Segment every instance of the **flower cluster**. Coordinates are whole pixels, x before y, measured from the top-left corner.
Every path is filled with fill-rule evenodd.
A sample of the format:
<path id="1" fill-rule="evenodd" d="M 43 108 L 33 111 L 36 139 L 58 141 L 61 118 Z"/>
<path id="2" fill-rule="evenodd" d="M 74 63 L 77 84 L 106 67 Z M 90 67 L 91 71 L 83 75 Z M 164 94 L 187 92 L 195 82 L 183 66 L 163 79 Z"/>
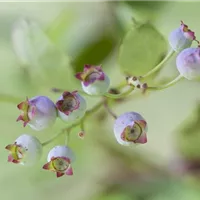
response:
<path id="1" fill-rule="evenodd" d="M 77 91 L 64 91 L 57 100 L 54 102 L 46 96 L 38 96 L 31 98 L 25 98 L 27 99 L 16 106 L 22 112 L 17 119 L 17 121 L 22 121 L 25 128 L 28 124 L 29 127 L 36 131 L 41 131 L 53 125 L 58 117 L 67 124 L 81 123 L 87 111 L 87 103 L 83 96 Z M 47 143 L 42 143 L 34 136 L 27 134 L 23 134 L 17 138 L 13 144 L 8 144 L 5 148 L 9 151 L 8 162 L 25 165 L 34 165 L 41 157 L 43 147 Z M 83 92 L 88 95 L 96 95 L 103 96 L 109 90 L 110 82 L 109 78 L 103 71 L 101 66 L 85 65 L 83 71 L 74 76 L 81 81 Z M 59 145 L 50 150 L 47 157 L 47 163 L 43 167 L 44 170 L 55 172 L 57 177 L 60 177 L 64 175 L 73 175 L 72 163 L 75 159 L 73 151 L 66 145 Z M 143 139 L 143 129 L 146 130 L 146 121 L 138 114 L 131 118 L 125 112 L 123 120 L 126 123 L 122 125 L 124 130 L 120 134 L 125 145 L 127 142 L 141 143 L 145 143 L 147 139 Z M 116 121 L 114 130 L 117 141 L 122 144 L 118 139 L 116 132 L 121 130 L 121 116 Z M 84 129 L 79 134 L 80 138 L 84 136 Z M 128 133 L 129 126 L 131 129 L 131 133 Z M 115 129 L 118 125 L 120 128 Z M 121 136 L 125 134 L 123 139 Z"/>
<path id="2" fill-rule="evenodd" d="M 151 74 L 157 70 L 161 65 L 161 63 L 157 66 L 145 76 L 135 77 L 127 77 L 125 87 L 130 87 L 127 91 L 120 93 L 119 88 L 113 89 L 110 88 L 110 79 L 103 70 L 101 66 L 85 65 L 83 71 L 76 74 L 75 77 L 81 81 L 82 91 L 75 90 L 73 91 L 63 91 L 55 102 L 45 96 L 36 96 L 19 103 L 16 107 L 22 112 L 17 119 L 17 121 L 22 121 L 25 128 L 28 124 L 29 127 L 36 131 L 41 131 L 52 126 L 58 118 L 68 125 L 60 134 L 67 132 L 67 137 L 69 134 L 71 129 L 79 125 L 80 127 L 79 137 L 83 138 L 85 134 L 84 125 L 86 117 L 94 112 L 102 106 L 104 106 L 105 110 L 115 118 L 113 129 L 115 139 L 120 145 L 128 146 L 140 143 L 144 145 L 147 141 L 147 131 L 148 127 L 147 122 L 142 115 L 134 111 L 126 112 L 118 116 L 111 111 L 108 102 L 109 98 L 118 100 L 126 97 L 135 89 L 139 89 L 143 92 L 149 89 L 161 89 L 166 88 L 172 85 L 180 79 L 180 77 L 184 77 L 190 80 L 196 80 L 200 79 L 200 45 L 196 48 L 190 47 L 193 41 L 197 41 L 194 32 L 189 29 L 188 26 L 181 21 L 180 27 L 170 33 L 169 42 L 173 50 L 174 51 L 179 53 L 176 59 L 177 68 L 180 73 L 179 77 L 164 86 L 156 87 L 150 87 L 145 83 L 141 82 L 146 76 Z M 54 138 L 42 143 L 34 136 L 27 134 L 23 134 L 17 138 L 13 144 L 10 144 L 5 147 L 9 152 L 8 161 L 16 164 L 27 165 L 33 165 L 41 158 L 43 147 L 55 139 Z M 76 160 L 73 152 L 67 144 L 57 145 L 50 150 L 47 157 L 47 163 L 43 165 L 43 169 L 56 173 L 57 178 L 65 175 L 73 176 L 72 163 Z M 86 101 L 82 94 L 92 96 L 92 95 L 101 97 L 102 101 L 90 110 L 88 110 Z M 118 103 L 122 101 L 114 101 Z M 164 61 L 161 62 L 163 65 Z"/>
<path id="3" fill-rule="evenodd" d="M 195 33 L 188 28 L 188 26 L 181 21 L 181 26 L 177 29 L 171 32 L 170 36 L 169 37 L 169 42 L 174 51 L 178 52 L 179 53 L 176 59 L 176 65 L 181 77 L 183 77 L 189 80 L 199 80 L 200 78 L 200 44 L 198 40 L 196 40 L 196 38 Z M 198 47 L 194 48 L 195 47 L 191 47 L 192 43 L 192 41 L 196 41 L 198 43 Z"/>

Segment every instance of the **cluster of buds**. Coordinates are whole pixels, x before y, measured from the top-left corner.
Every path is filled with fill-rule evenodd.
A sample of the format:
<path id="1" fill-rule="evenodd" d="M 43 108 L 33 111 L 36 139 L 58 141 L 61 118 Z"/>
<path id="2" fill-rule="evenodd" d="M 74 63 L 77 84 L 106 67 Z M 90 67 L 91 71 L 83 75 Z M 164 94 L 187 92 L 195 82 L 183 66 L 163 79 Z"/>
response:
<path id="1" fill-rule="evenodd" d="M 37 96 L 26 100 L 18 104 L 17 106 L 21 113 L 17 120 L 18 121 L 22 121 L 25 128 L 27 125 L 35 131 L 41 131 L 53 125 L 58 117 L 59 119 L 68 124 L 75 122 L 81 124 L 83 123 L 83 119 L 87 112 L 87 104 L 85 98 L 76 90 L 74 91 L 64 91 L 57 100 L 54 102 L 46 96 Z M 181 75 L 189 80 L 195 80 L 200 79 L 200 45 L 196 48 L 191 48 L 192 41 L 197 41 L 194 33 L 181 20 L 181 26 L 170 34 L 169 38 L 169 42 L 174 51 L 179 52 L 179 54 L 176 59 L 177 68 Z M 115 117 L 114 128 L 114 136 L 119 144 L 126 146 L 137 144 L 145 144 L 147 141 L 147 131 L 148 127 L 146 121 L 141 114 L 132 111 L 121 114 L 119 117 Z M 13 144 L 10 144 L 5 147 L 9 152 L 8 161 L 16 164 L 27 165 L 33 165 L 40 159 L 44 145 L 34 136 L 27 134 L 23 134 L 17 138 Z M 119 92 L 110 89 L 110 79 L 104 72 L 101 66 L 85 65 L 83 71 L 76 74 L 75 77 L 81 81 L 82 90 L 88 95 L 93 95 L 106 97 L 106 93 L 110 91 L 110 95 Z M 43 165 L 43 169 L 55 172 L 57 177 L 60 177 L 64 175 L 73 175 L 72 164 L 75 160 L 74 152 L 66 145 L 59 145 L 52 148 L 49 152 L 47 158 L 47 163 Z M 148 88 L 147 83 L 141 83 L 141 77 L 127 77 L 127 85 L 130 85 L 145 92 Z M 84 130 L 81 130 L 78 137 L 83 138 L 85 134 Z"/>
<path id="2" fill-rule="evenodd" d="M 23 121 L 23 127 L 29 126 L 31 128 L 36 131 L 41 131 L 52 126 L 55 122 L 57 118 L 59 118 L 66 123 L 72 123 L 82 119 L 86 113 L 87 107 L 87 103 L 83 96 L 80 95 L 78 91 L 64 91 L 55 103 L 49 98 L 45 96 L 36 96 L 29 99 L 27 96 L 26 100 L 18 104 L 17 107 L 21 112 L 16 121 Z M 27 134 L 23 134 L 17 138 L 13 144 L 10 144 L 5 147 L 9 152 L 8 158 L 8 162 L 24 165 L 34 165 L 41 157 L 44 145 L 34 136 Z M 86 94 L 93 95 L 104 95 L 108 90 L 109 92 L 110 81 L 107 75 L 102 70 L 101 66 L 97 66 L 85 65 L 83 72 L 80 72 L 75 75 L 77 79 L 81 80 L 82 89 Z M 47 163 L 43 167 L 44 170 L 55 172 L 57 177 L 60 177 L 64 175 L 73 175 L 72 162 L 74 162 L 75 158 L 73 151 L 66 145 L 59 145 L 50 150 L 47 157 Z M 127 141 L 137 143 L 145 143 L 144 134 L 140 130 L 145 130 L 146 124 L 145 120 L 138 114 L 135 118 L 124 118 L 125 125 L 124 128 L 124 137 L 121 132 L 121 139 L 124 143 L 119 140 L 116 133 L 116 126 L 121 126 L 121 116 L 117 119 L 114 127 L 114 131 L 117 141 L 121 144 L 126 145 Z M 85 132 L 81 131 L 78 136 L 83 139 Z M 131 133 L 128 133 L 128 127 L 131 126 Z M 136 132 L 133 134 L 133 128 Z M 122 130 L 120 127 L 118 131 Z M 132 138 L 137 137 L 135 140 Z M 127 117 L 127 114 L 123 115 Z"/>
<path id="3" fill-rule="evenodd" d="M 148 87 L 147 83 L 145 83 L 141 82 L 141 78 L 143 77 L 129 76 L 127 76 L 126 78 L 127 84 L 135 87 L 135 88 L 140 90 L 144 93 Z"/>
<path id="4" fill-rule="evenodd" d="M 169 37 L 169 42 L 173 50 L 179 53 L 177 57 L 176 58 L 176 65 L 179 72 L 181 76 L 189 80 L 199 80 L 200 78 L 200 46 L 199 42 L 196 38 L 195 33 L 189 29 L 187 25 L 182 21 L 181 22 L 181 26 L 175 30 L 171 32 L 170 36 Z M 197 42 L 199 46 L 195 47 L 191 47 L 193 41 Z"/>

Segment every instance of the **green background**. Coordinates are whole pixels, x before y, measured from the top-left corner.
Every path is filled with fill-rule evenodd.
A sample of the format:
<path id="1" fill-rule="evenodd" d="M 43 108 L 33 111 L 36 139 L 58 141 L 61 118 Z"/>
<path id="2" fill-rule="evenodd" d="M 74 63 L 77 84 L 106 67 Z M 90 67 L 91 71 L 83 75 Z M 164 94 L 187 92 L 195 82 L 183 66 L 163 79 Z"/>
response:
<path id="1" fill-rule="evenodd" d="M 109 76 L 113 87 L 118 84 L 119 80 L 123 81 L 127 70 L 120 66 L 119 53 L 119 47 L 128 31 L 132 30 L 133 24 L 132 17 L 143 23 L 151 22 L 164 39 L 160 49 L 152 47 L 152 41 L 159 42 L 147 31 L 145 41 L 149 39 L 150 45 L 145 46 L 142 36 L 132 41 L 133 45 L 126 46 L 128 52 L 139 52 L 138 56 L 125 59 L 129 66 L 138 58 L 144 61 L 141 70 L 142 74 L 153 67 L 147 64 L 157 63 L 170 47 L 167 42 L 168 34 L 180 25 L 181 19 L 196 33 L 197 39 L 200 38 L 199 13 L 200 2 L 141 2 L 55 3 L 34 3 L 0 3 L 0 100 L 1 153 L 0 172 L 0 194 L 2 199 L 30 200 L 34 199 L 49 200 L 57 199 L 86 200 L 155 200 L 200 199 L 199 185 L 200 153 L 199 87 L 200 83 L 184 80 L 172 87 L 162 91 L 151 92 L 146 95 L 141 95 L 134 99 L 134 95 L 124 102 L 117 104 L 113 107 L 114 112 L 118 115 L 128 111 L 135 111 L 141 113 L 148 122 L 148 144 L 130 147 L 120 146 L 115 140 L 112 128 L 114 120 L 102 110 L 91 117 L 86 123 L 86 135 L 83 141 L 77 137 L 78 129 L 74 129 L 71 134 L 70 141 L 70 146 L 76 154 L 76 161 L 73 165 L 75 175 L 71 177 L 64 177 L 57 179 L 54 173 L 42 170 L 41 166 L 45 163 L 48 151 L 56 144 L 63 144 L 65 139 L 63 136 L 45 147 L 42 158 L 36 166 L 30 168 L 7 163 L 8 152 L 3 148 L 8 144 L 12 143 L 20 135 L 25 133 L 37 136 L 42 142 L 58 133 L 66 124 L 58 119 L 53 127 L 37 133 L 29 127 L 23 128 L 21 123 L 15 121 L 19 114 L 16 105 L 24 100 L 26 96 L 47 95 L 55 102 L 59 95 L 51 92 L 52 87 L 62 88 L 68 90 L 80 89 L 80 82 L 74 79 L 74 71 L 81 71 L 84 64 L 102 64 L 105 71 Z M 49 39 L 52 45 L 39 60 L 39 64 L 34 65 L 32 60 L 28 63 L 21 63 L 14 50 L 11 38 L 14 24 L 18 18 L 25 18 L 36 22 Z M 175 55 L 158 75 L 148 81 L 153 84 L 160 84 L 179 75 L 176 69 Z M 35 43 L 32 51 L 34 55 L 43 48 L 43 40 L 38 40 L 37 33 L 32 39 Z M 98 103 L 98 98 L 87 98 L 89 108 Z M 128 74 L 141 73 L 137 65 L 132 68 L 128 67 Z M 149 51 L 152 55 L 148 55 L 148 62 L 146 55 Z M 187 165 L 194 167 L 186 170 Z"/>

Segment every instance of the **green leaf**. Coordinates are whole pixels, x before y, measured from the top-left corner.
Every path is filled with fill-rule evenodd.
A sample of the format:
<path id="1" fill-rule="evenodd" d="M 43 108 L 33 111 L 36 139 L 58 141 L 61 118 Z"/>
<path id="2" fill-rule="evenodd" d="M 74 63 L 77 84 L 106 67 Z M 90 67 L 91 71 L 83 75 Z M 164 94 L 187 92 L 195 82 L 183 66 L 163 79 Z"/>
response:
<path id="1" fill-rule="evenodd" d="M 129 31 L 123 40 L 122 44 L 120 48 L 119 58 L 119 62 L 121 69 L 121 71 L 127 74 L 139 76 L 145 74 L 157 65 L 163 57 L 163 53 L 165 55 L 167 51 L 167 43 L 165 39 L 162 35 L 151 23 L 147 22 L 141 25 L 135 26 L 134 26 L 132 30 Z"/>

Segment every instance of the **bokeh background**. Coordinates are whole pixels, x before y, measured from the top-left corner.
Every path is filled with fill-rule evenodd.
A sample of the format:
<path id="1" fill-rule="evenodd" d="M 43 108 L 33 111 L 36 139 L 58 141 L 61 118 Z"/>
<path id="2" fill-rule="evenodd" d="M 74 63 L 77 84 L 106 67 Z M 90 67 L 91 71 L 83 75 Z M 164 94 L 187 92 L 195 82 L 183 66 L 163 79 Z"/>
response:
<path id="1" fill-rule="evenodd" d="M 44 148 L 42 159 L 35 166 L 30 168 L 7 163 L 8 152 L 3 148 L 8 144 L 12 143 L 18 136 L 25 133 L 37 136 L 43 142 L 57 133 L 67 125 L 58 119 L 54 126 L 42 132 L 35 132 L 30 127 L 23 128 L 20 122 L 16 122 L 19 112 L 16 107 L 18 103 L 24 100 L 26 96 L 48 95 L 54 102 L 60 94 L 51 92 L 51 88 L 59 88 L 70 90 L 81 89 L 79 81 L 75 80 L 74 73 L 82 70 L 84 64 L 102 64 L 105 71 L 110 77 L 113 88 L 128 75 L 142 75 L 148 71 L 155 65 L 160 62 L 170 49 L 167 38 L 170 32 L 179 26 L 182 19 L 196 33 L 197 39 L 200 39 L 199 12 L 200 2 L 124 2 L 85 2 L 19 3 L 0 3 L 0 106 L 1 148 L 0 177 L 0 190 L 1 198 L 9 200 L 13 199 L 28 200 L 36 199 L 41 200 L 65 199 L 78 200 L 164 200 L 190 199 L 195 200 L 200 199 L 199 185 L 200 155 L 200 102 L 199 83 L 185 80 L 166 90 L 150 92 L 146 95 L 138 94 L 113 105 L 114 112 L 119 115 L 127 111 L 135 111 L 141 113 L 147 121 L 149 126 L 147 144 L 130 147 L 121 146 L 115 140 L 112 128 L 114 121 L 103 109 L 88 118 L 86 125 L 86 135 L 83 141 L 77 135 L 79 128 L 74 129 L 71 133 L 70 146 L 76 154 L 76 161 L 73 165 L 74 169 L 74 176 L 56 179 L 55 174 L 41 169 L 45 162 L 48 151 L 55 145 L 64 143 L 66 137 L 62 136 Z M 178 75 L 175 63 L 176 54 L 172 59 L 166 63 L 164 69 L 148 80 L 149 84 L 159 85 L 164 83 Z M 98 103 L 99 98 L 87 98 L 89 108 Z M 20 25 L 20 20 L 24 19 L 34 23 L 29 28 Z M 143 29 L 137 29 L 136 23 L 144 24 Z M 129 31 L 131 37 L 128 41 L 124 39 Z M 123 45 L 123 52 L 119 55 L 120 46 Z M 27 46 L 27 39 L 32 42 Z M 17 28 L 18 32 L 13 32 Z"/>

